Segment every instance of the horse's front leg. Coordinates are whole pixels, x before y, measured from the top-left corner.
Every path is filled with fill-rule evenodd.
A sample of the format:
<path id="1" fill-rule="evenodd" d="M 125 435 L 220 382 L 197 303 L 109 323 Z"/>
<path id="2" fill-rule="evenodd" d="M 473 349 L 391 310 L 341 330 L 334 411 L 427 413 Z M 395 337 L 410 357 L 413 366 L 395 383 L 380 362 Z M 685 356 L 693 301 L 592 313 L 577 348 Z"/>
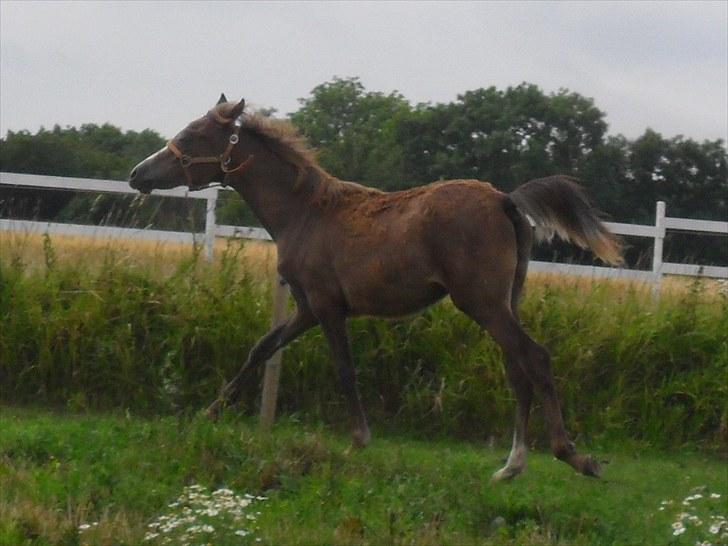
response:
<path id="1" fill-rule="evenodd" d="M 263 363 L 270 359 L 277 351 L 317 324 L 317 320 L 306 306 L 299 305 L 295 314 L 284 323 L 272 329 L 257 342 L 250 352 L 246 361 L 233 379 L 223 387 L 217 399 L 208 407 L 206 414 L 211 420 L 216 420 L 224 407 L 235 402 L 239 396 L 245 376 L 251 373 Z"/>
<path id="2" fill-rule="evenodd" d="M 369 443 L 371 436 L 356 383 L 356 376 L 349 342 L 346 329 L 345 319 L 343 315 L 328 316 L 321 318 L 321 325 L 330 347 L 335 364 L 337 368 L 340 381 L 347 403 L 352 423 L 352 439 L 354 447 L 363 448 Z"/>

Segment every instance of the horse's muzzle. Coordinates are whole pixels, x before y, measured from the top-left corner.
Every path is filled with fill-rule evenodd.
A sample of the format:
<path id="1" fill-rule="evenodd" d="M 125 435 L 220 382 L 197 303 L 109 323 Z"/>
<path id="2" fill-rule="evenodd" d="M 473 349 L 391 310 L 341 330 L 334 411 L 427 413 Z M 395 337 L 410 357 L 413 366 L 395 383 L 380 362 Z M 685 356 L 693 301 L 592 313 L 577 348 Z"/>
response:
<path id="1" fill-rule="evenodd" d="M 143 194 L 147 194 L 151 193 L 151 188 L 143 187 L 140 181 L 136 179 L 137 174 L 137 170 L 136 168 L 130 173 L 128 182 L 130 187 L 138 191 Z"/>

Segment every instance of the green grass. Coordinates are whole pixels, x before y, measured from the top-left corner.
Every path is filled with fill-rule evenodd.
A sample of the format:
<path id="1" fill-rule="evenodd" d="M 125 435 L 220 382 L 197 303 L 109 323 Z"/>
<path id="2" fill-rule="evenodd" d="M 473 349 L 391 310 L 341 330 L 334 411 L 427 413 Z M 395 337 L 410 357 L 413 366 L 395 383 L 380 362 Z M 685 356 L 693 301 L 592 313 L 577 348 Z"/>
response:
<path id="1" fill-rule="evenodd" d="M 253 543 L 273 545 L 345 544 L 642 545 L 693 545 L 698 538 L 725 545 L 727 540 L 694 525 L 682 536 L 673 536 L 671 526 L 684 498 L 698 490 L 705 496 L 692 509 L 706 522 L 711 515 L 727 515 L 728 483 L 726 461 L 685 450 L 668 454 L 624 446 L 598 448 L 597 456 L 610 460 L 602 480 L 583 477 L 545 453 L 531 452 L 527 472 L 510 483 L 490 484 L 489 477 L 499 466 L 506 450 L 450 440 L 425 441 L 376 434 L 371 446 L 362 451 L 349 451 L 347 436 L 286 421 L 277 425 L 269 436 L 259 433 L 252 419 L 229 415 L 217 425 L 202 419 L 140 418 L 127 415 L 61 414 L 3 406 L 0 415 L 0 544 L 5 546 L 107 544 L 161 544 L 143 540 L 148 524 L 171 510 L 167 505 L 178 497 L 186 485 L 197 484 L 212 489 L 226 487 L 238 494 L 264 495 L 268 499 L 254 503 L 259 514 L 253 536 L 243 539 L 230 534 L 220 517 L 208 519 L 216 528 L 207 541 L 218 546 Z M 658 510 L 664 500 L 674 500 L 665 511 Z M 99 524 L 81 531 L 80 524 Z M 709 493 L 722 495 L 720 499 L 709 499 Z"/>

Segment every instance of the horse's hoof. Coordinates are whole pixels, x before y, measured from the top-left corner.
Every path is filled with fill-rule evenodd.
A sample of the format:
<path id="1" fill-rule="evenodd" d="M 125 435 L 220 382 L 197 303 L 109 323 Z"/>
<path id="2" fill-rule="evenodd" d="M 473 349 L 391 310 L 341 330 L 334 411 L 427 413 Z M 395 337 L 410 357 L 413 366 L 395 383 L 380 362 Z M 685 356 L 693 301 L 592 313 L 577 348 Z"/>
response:
<path id="1" fill-rule="evenodd" d="M 495 472 L 491 477 L 491 483 L 495 483 L 505 481 L 510 481 L 522 472 L 523 468 L 511 467 L 506 466 Z"/>
<path id="2" fill-rule="evenodd" d="M 581 467 L 581 471 L 584 475 L 596 478 L 601 478 L 602 471 L 601 466 L 597 460 L 591 455 L 588 455 L 584 457 Z"/>
<path id="3" fill-rule="evenodd" d="M 358 449 L 362 449 L 367 446 L 371 439 L 371 434 L 368 428 L 363 430 L 355 430 L 352 434 L 352 447 Z"/>

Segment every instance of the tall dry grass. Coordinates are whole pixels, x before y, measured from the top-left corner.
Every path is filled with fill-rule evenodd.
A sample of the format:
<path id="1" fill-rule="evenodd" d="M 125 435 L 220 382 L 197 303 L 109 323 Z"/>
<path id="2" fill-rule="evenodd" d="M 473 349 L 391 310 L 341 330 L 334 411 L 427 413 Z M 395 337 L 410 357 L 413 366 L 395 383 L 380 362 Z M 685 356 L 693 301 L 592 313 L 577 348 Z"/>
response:
<path id="1" fill-rule="evenodd" d="M 175 272 L 180 263 L 199 250 L 193 248 L 188 244 L 161 241 L 97 238 L 85 236 L 52 235 L 52 246 L 55 259 L 62 263 L 78 263 L 92 271 L 98 271 L 111 258 L 129 267 L 142 267 L 155 274 L 167 276 Z M 37 270 L 45 267 L 47 255 L 46 249 L 47 239 L 44 235 L 21 232 L 0 232 L 0 255 L 5 263 L 19 263 L 27 270 Z M 240 248 L 238 254 L 246 263 L 246 267 L 251 273 L 262 276 L 271 276 L 275 272 L 276 250 L 274 243 L 263 241 L 248 241 L 235 243 L 219 238 L 215 241 L 214 254 L 217 258 L 223 255 L 231 244 L 237 244 Z"/>

